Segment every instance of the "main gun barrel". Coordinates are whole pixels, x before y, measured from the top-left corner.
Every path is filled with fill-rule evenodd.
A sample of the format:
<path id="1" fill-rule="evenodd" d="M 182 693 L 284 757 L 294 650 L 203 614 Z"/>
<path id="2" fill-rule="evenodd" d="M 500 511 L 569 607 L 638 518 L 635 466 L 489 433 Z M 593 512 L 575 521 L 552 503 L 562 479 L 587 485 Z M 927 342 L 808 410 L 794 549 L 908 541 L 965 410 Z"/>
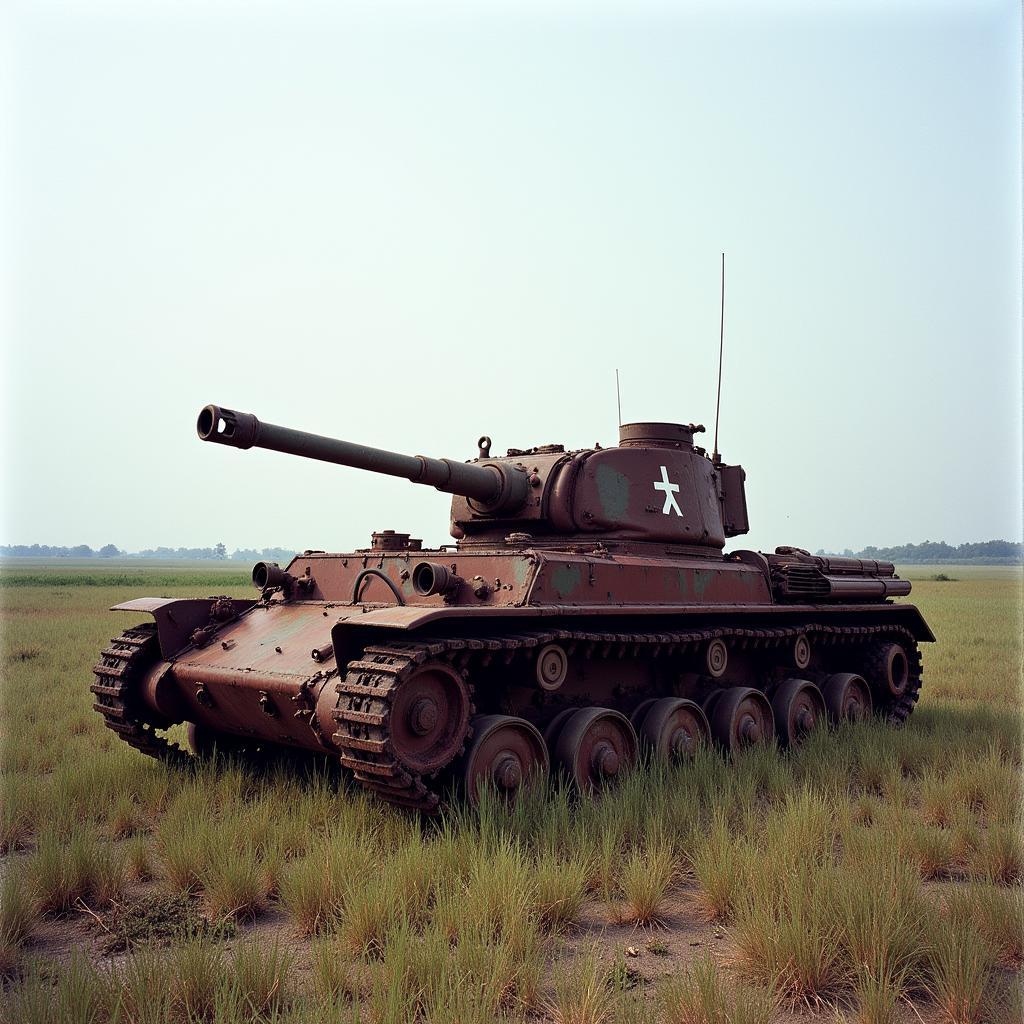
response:
<path id="1" fill-rule="evenodd" d="M 525 500 L 528 484 L 525 472 L 516 466 L 476 465 L 444 459 L 405 455 L 263 422 L 254 415 L 209 404 L 201 410 L 196 424 L 200 439 L 244 449 L 258 447 L 288 454 L 404 478 L 417 483 L 431 485 L 444 492 L 462 495 L 485 507 L 488 512 L 510 511 L 520 507 Z"/>

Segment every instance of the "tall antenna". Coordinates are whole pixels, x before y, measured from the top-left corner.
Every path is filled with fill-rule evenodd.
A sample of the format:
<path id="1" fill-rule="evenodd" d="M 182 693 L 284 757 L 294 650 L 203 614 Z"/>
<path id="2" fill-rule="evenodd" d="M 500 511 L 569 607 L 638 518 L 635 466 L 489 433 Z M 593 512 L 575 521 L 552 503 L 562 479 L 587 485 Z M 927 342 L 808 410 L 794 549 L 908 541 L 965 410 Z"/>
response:
<path id="1" fill-rule="evenodd" d="M 615 371 L 616 381 L 617 409 L 618 411 L 618 425 L 622 426 L 621 403 L 621 396 L 619 376 L 619 371 L 617 367 Z"/>
<path id="2" fill-rule="evenodd" d="M 722 374 L 722 367 L 724 343 L 724 301 L 725 279 L 725 256 L 724 251 L 721 255 L 721 295 L 720 318 L 720 341 L 718 375 L 714 440 L 713 451 L 713 460 L 717 461 L 719 456 L 718 445 L 719 420 Z"/>

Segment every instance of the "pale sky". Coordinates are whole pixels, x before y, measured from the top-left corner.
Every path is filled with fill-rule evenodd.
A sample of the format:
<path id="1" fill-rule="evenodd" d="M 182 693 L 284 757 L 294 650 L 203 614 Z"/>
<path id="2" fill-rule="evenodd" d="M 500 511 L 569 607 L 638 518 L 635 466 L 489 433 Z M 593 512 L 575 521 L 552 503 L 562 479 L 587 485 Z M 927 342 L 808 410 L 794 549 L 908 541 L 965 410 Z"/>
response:
<path id="1" fill-rule="evenodd" d="M 270 453 L 201 445 L 193 428 L 199 407 L 213 401 L 276 422 L 414 454 L 470 458 L 482 432 L 501 450 L 555 441 L 579 447 L 616 441 L 615 368 L 621 369 L 624 419 L 699 420 L 713 430 L 721 250 L 727 253 L 726 333 L 720 440 L 725 459 L 745 465 L 752 533 L 731 546 L 834 548 L 1021 537 L 1020 24 L 1015 2 L 795 3 L 414 4 L 43 3 L 7 5 L 0 74 L 3 91 L 3 543 L 91 544 L 355 549 L 386 527 L 445 542 L 449 498 L 413 484 Z"/>

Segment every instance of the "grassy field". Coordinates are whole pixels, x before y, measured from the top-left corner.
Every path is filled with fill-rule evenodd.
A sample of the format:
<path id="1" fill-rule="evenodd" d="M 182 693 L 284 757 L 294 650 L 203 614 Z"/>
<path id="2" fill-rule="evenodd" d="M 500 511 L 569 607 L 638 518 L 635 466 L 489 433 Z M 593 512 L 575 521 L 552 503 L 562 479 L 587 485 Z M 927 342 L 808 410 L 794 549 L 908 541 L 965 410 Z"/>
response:
<path id="1" fill-rule="evenodd" d="M 250 581 L 251 564 L 231 561 L 198 560 L 194 561 L 165 561 L 157 559 L 50 558 L 46 559 L 0 558 L 0 588 L 23 586 L 68 587 L 72 586 L 161 587 L 203 587 L 246 586 Z"/>
<path id="2" fill-rule="evenodd" d="M 908 567 L 915 595 L 941 643 L 926 647 L 923 699 L 905 730 L 870 724 L 817 733 L 795 753 L 755 750 L 729 763 L 713 752 L 675 770 L 636 772 L 602 800 L 581 804 L 554 786 L 508 815 L 491 806 L 423 824 L 373 802 L 327 774 L 250 773 L 237 763 L 169 770 L 121 744 L 90 708 L 90 668 L 107 639 L 136 620 L 104 610 L 126 596 L 249 593 L 239 569 L 112 566 L 1 566 L 3 807 L 0 813 L 0 1019 L 11 1022 L 363 1021 L 390 1022 L 552 1021 L 561 1024 L 756 1024 L 771 1021 L 1021 1021 L 1020 969 L 1024 958 L 1024 854 L 1021 837 L 1021 573 L 1000 567 Z"/>

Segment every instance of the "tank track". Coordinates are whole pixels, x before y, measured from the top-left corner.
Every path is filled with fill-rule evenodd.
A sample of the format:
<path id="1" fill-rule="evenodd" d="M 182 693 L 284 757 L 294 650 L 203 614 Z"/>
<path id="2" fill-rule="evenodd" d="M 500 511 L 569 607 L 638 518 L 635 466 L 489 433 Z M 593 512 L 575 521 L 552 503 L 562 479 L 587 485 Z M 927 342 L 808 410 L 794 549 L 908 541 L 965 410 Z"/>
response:
<path id="1" fill-rule="evenodd" d="M 442 793 L 436 782 L 442 771 L 425 778 L 402 765 L 389 743 L 389 711 L 396 691 L 417 666 L 432 658 L 443 659 L 461 667 L 477 656 L 483 668 L 496 656 L 509 660 L 518 653 L 555 641 L 584 646 L 584 657 L 667 656 L 692 652 L 708 641 L 719 637 L 739 649 L 768 651 L 786 644 L 802 634 L 813 638 L 816 646 L 860 643 L 884 637 L 905 642 L 911 675 L 902 698 L 879 709 L 892 723 L 905 722 L 918 700 L 921 683 L 921 655 L 912 633 L 900 626 L 850 627 L 808 623 L 800 627 L 755 629 L 728 628 L 666 633 L 640 632 L 629 633 L 558 630 L 519 633 L 493 638 L 432 638 L 419 641 L 400 640 L 367 647 L 358 660 L 350 661 L 337 685 L 339 700 L 333 714 L 337 729 L 332 738 L 340 751 L 340 760 L 361 786 L 393 804 L 428 812 L 437 811 Z M 471 727 L 464 739 L 460 757 L 471 734 Z"/>
<path id="2" fill-rule="evenodd" d="M 101 652 L 101 662 L 92 669 L 97 679 L 90 686 L 91 692 L 97 696 L 92 708 L 102 714 L 105 724 L 125 742 L 146 755 L 165 762 L 185 763 L 190 757 L 181 747 L 157 734 L 158 724 L 144 713 L 134 695 L 133 690 L 141 675 L 160 658 L 155 624 L 144 623 L 126 630 Z"/>

